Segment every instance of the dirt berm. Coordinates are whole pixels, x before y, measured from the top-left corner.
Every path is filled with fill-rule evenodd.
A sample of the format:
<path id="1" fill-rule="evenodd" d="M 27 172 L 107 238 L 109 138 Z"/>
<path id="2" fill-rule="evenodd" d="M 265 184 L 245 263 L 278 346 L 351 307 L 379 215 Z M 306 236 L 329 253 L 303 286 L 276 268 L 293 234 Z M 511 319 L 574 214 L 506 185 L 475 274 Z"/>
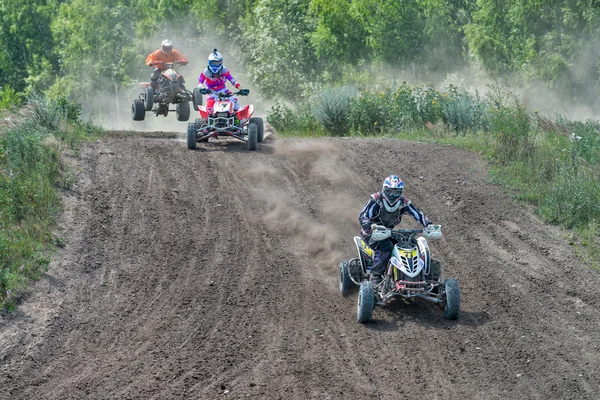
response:
<path id="1" fill-rule="evenodd" d="M 267 139 L 259 151 L 249 153 L 243 143 L 223 141 L 200 144 L 197 151 L 189 151 L 184 141 L 162 134 L 131 137 L 115 133 L 111 139 L 84 145 L 77 161 L 77 185 L 64 194 L 60 234 L 67 244 L 54 260 L 48 273 L 23 296 L 16 312 L 3 315 L 0 321 L 0 399 L 450 399 L 600 399 L 600 274 L 581 265 L 565 232 L 542 222 L 498 187 L 489 183 L 486 163 L 476 155 L 447 146 L 388 139 Z M 357 216 L 371 193 L 378 190 L 384 177 L 395 172 L 405 180 L 405 194 L 435 222 L 443 226 L 444 239 L 431 243 L 433 255 L 442 261 L 444 277 L 457 277 L 462 293 L 462 314 L 458 321 L 446 321 L 441 310 L 433 303 L 396 301 L 374 312 L 374 322 L 363 326 L 356 321 L 356 300 L 341 297 L 336 281 L 339 259 L 356 257 L 352 239 L 359 231 Z"/>

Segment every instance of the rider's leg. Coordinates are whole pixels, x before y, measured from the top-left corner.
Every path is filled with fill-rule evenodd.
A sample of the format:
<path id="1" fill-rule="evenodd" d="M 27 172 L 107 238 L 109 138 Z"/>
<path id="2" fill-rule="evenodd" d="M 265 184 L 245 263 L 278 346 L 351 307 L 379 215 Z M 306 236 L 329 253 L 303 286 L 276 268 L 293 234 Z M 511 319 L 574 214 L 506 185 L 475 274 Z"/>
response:
<path id="1" fill-rule="evenodd" d="M 383 278 L 383 276 L 386 272 L 386 269 L 392 253 L 394 245 L 390 239 L 386 239 L 375 243 L 370 247 L 374 250 L 374 260 L 372 270 L 372 279 L 375 285 L 376 284 L 380 283 Z"/>
<path id="2" fill-rule="evenodd" d="M 208 96 L 206 104 L 208 113 L 210 115 L 212 115 L 214 111 L 214 107 L 215 99 L 212 94 Z"/>
<path id="3" fill-rule="evenodd" d="M 161 72 L 158 68 L 155 68 L 152 74 L 151 75 L 151 87 L 155 90 L 157 89 L 158 85 L 158 79 L 160 78 Z"/>

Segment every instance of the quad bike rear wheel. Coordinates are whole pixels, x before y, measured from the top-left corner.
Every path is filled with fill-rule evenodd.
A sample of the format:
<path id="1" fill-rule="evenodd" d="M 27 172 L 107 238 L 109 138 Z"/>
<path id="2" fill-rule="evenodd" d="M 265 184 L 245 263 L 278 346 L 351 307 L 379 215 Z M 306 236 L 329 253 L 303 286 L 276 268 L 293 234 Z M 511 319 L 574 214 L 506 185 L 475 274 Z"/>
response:
<path id="1" fill-rule="evenodd" d="M 356 286 L 350 278 L 350 260 L 342 260 L 339 265 L 338 274 L 339 289 L 342 296 L 347 297 L 356 291 Z"/>
<path id="2" fill-rule="evenodd" d="M 147 86 L 145 90 L 144 97 L 144 103 L 145 111 L 151 111 L 153 107 L 154 103 L 154 90 L 151 86 Z"/>
<path id="3" fill-rule="evenodd" d="M 133 101 L 132 106 L 132 117 L 134 121 L 140 121 L 144 120 L 145 116 L 145 111 L 144 104 L 141 100 L 137 99 Z"/>
<path id="4" fill-rule="evenodd" d="M 366 280 L 361 283 L 358 296 L 357 303 L 357 316 L 358 322 L 365 324 L 369 322 L 371 319 L 375 303 L 375 294 L 373 286 L 369 280 Z"/>
<path id="5" fill-rule="evenodd" d="M 254 118 L 250 118 L 249 123 L 255 123 L 257 126 L 257 139 L 258 143 L 262 143 L 264 139 L 264 124 L 262 118 L 256 117 L 252 117 Z"/>
<path id="6" fill-rule="evenodd" d="M 444 317 L 450 320 L 454 320 L 458 319 L 460 312 L 460 290 L 458 285 L 458 281 L 454 278 L 447 278 L 444 282 L 445 291 L 444 300 Z"/>
<path id="7" fill-rule="evenodd" d="M 258 145 L 258 129 L 256 124 L 254 123 L 249 123 L 248 128 L 248 150 L 253 151 L 257 149 Z"/>
<path id="8" fill-rule="evenodd" d="M 195 122 L 191 122 L 193 123 L 188 123 L 187 130 L 187 145 L 188 149 L 192 150 L 196 149 L 197 141 L 197 123 Z"/>
<path id="9" fill-rule="evenodd" d="M 188 101 L 184 101 L 186 102 L 179 103 L 177 104 L 176 109 L 176 116 L 178 121 L 188 121 L 190 116 L 190 105 Z"/>

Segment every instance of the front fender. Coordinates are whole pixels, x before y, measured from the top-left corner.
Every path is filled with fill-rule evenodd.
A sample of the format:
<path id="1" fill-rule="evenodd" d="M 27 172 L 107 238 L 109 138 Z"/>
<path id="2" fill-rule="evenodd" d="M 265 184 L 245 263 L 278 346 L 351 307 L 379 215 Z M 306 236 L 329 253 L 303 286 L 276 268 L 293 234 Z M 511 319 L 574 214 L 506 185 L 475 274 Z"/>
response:
<path id="1" fill-rule="evenodd" d="M 363 270 L 363 274 L 370 272 L 373 262 L 374 253 L 373 249 L 369 247 L 367 243 L 359 236 L 355 236 L 354 241 L 356 246 Z"/>
<path id="2" fill-rule="evenodd" d="M 424 261 L 423 271 L 425 275 L 430 275 L 430 250 L 427 241 L 424 237 L 417 237 L 417 243 L 419 251 L 419 257 Z"/>

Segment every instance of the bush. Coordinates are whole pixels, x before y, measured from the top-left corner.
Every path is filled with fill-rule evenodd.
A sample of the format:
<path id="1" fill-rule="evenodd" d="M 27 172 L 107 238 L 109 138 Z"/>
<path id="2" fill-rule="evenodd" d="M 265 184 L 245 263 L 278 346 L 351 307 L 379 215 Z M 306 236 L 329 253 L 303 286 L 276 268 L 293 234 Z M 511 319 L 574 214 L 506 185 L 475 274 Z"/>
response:
<path id="1" fill-rule="evenodd" d="M 325 89 L 320 93 L 314 97 L 313 102 L 312 114 L 316 120 L 321 124 L 326 131 L 338 136 L 348 132 L 350 126 L 349 121 L 349 106 L 353 98 L 357 96 L 358 92 L 356 88 L 350 87 L 340 87 L 336 88 Z"/>
<path id="2" fill-rule="evenodd" d="M 355 132 L 366 135 L 375 134 L 379 134 L 391 127 L 392 123 L 389 104 L 389 91 L 373 93 L 367 91 L 352 99 L 349 105 L 348 123 Z"/>
<path id="3" fill-rule="evenodd" d="M 322 130 L 318 123 L 314 118 L 312 114 L 312 108 L 309 102 L 300 102 L 296 110 L 277 102 L 267 113 L 267 122 L 280 134 L 285 135 L 296 134 L 303 135 L 320 133 Z"/>
<path id="4" fill-rule="evenodd" d="M 569 169 L 562 169 L 553 183 L 542 198 L 540 206 L 540 213 L 551 222 L 561 224 L 569 228 L 585 228 L 591 223 L 600 221 L 600 185 L 598 173 L 590 168 L 584 168 L 575 173 Z"/>
<path id="5" fill-rule="evenodd" d="M 490 130 L 489 107 L 487 103 L 480 97 L 478 92 L 473 95 L 465 91 L 461 92 L 456 86 L 450 85 L 447 89 L 442 98 L 442 113 L 444 122 L 448 124 L 448 127 L 458 133 L 464 134 L 468 131 L 475 132 L 480 131 L 487 132 Z"/>

